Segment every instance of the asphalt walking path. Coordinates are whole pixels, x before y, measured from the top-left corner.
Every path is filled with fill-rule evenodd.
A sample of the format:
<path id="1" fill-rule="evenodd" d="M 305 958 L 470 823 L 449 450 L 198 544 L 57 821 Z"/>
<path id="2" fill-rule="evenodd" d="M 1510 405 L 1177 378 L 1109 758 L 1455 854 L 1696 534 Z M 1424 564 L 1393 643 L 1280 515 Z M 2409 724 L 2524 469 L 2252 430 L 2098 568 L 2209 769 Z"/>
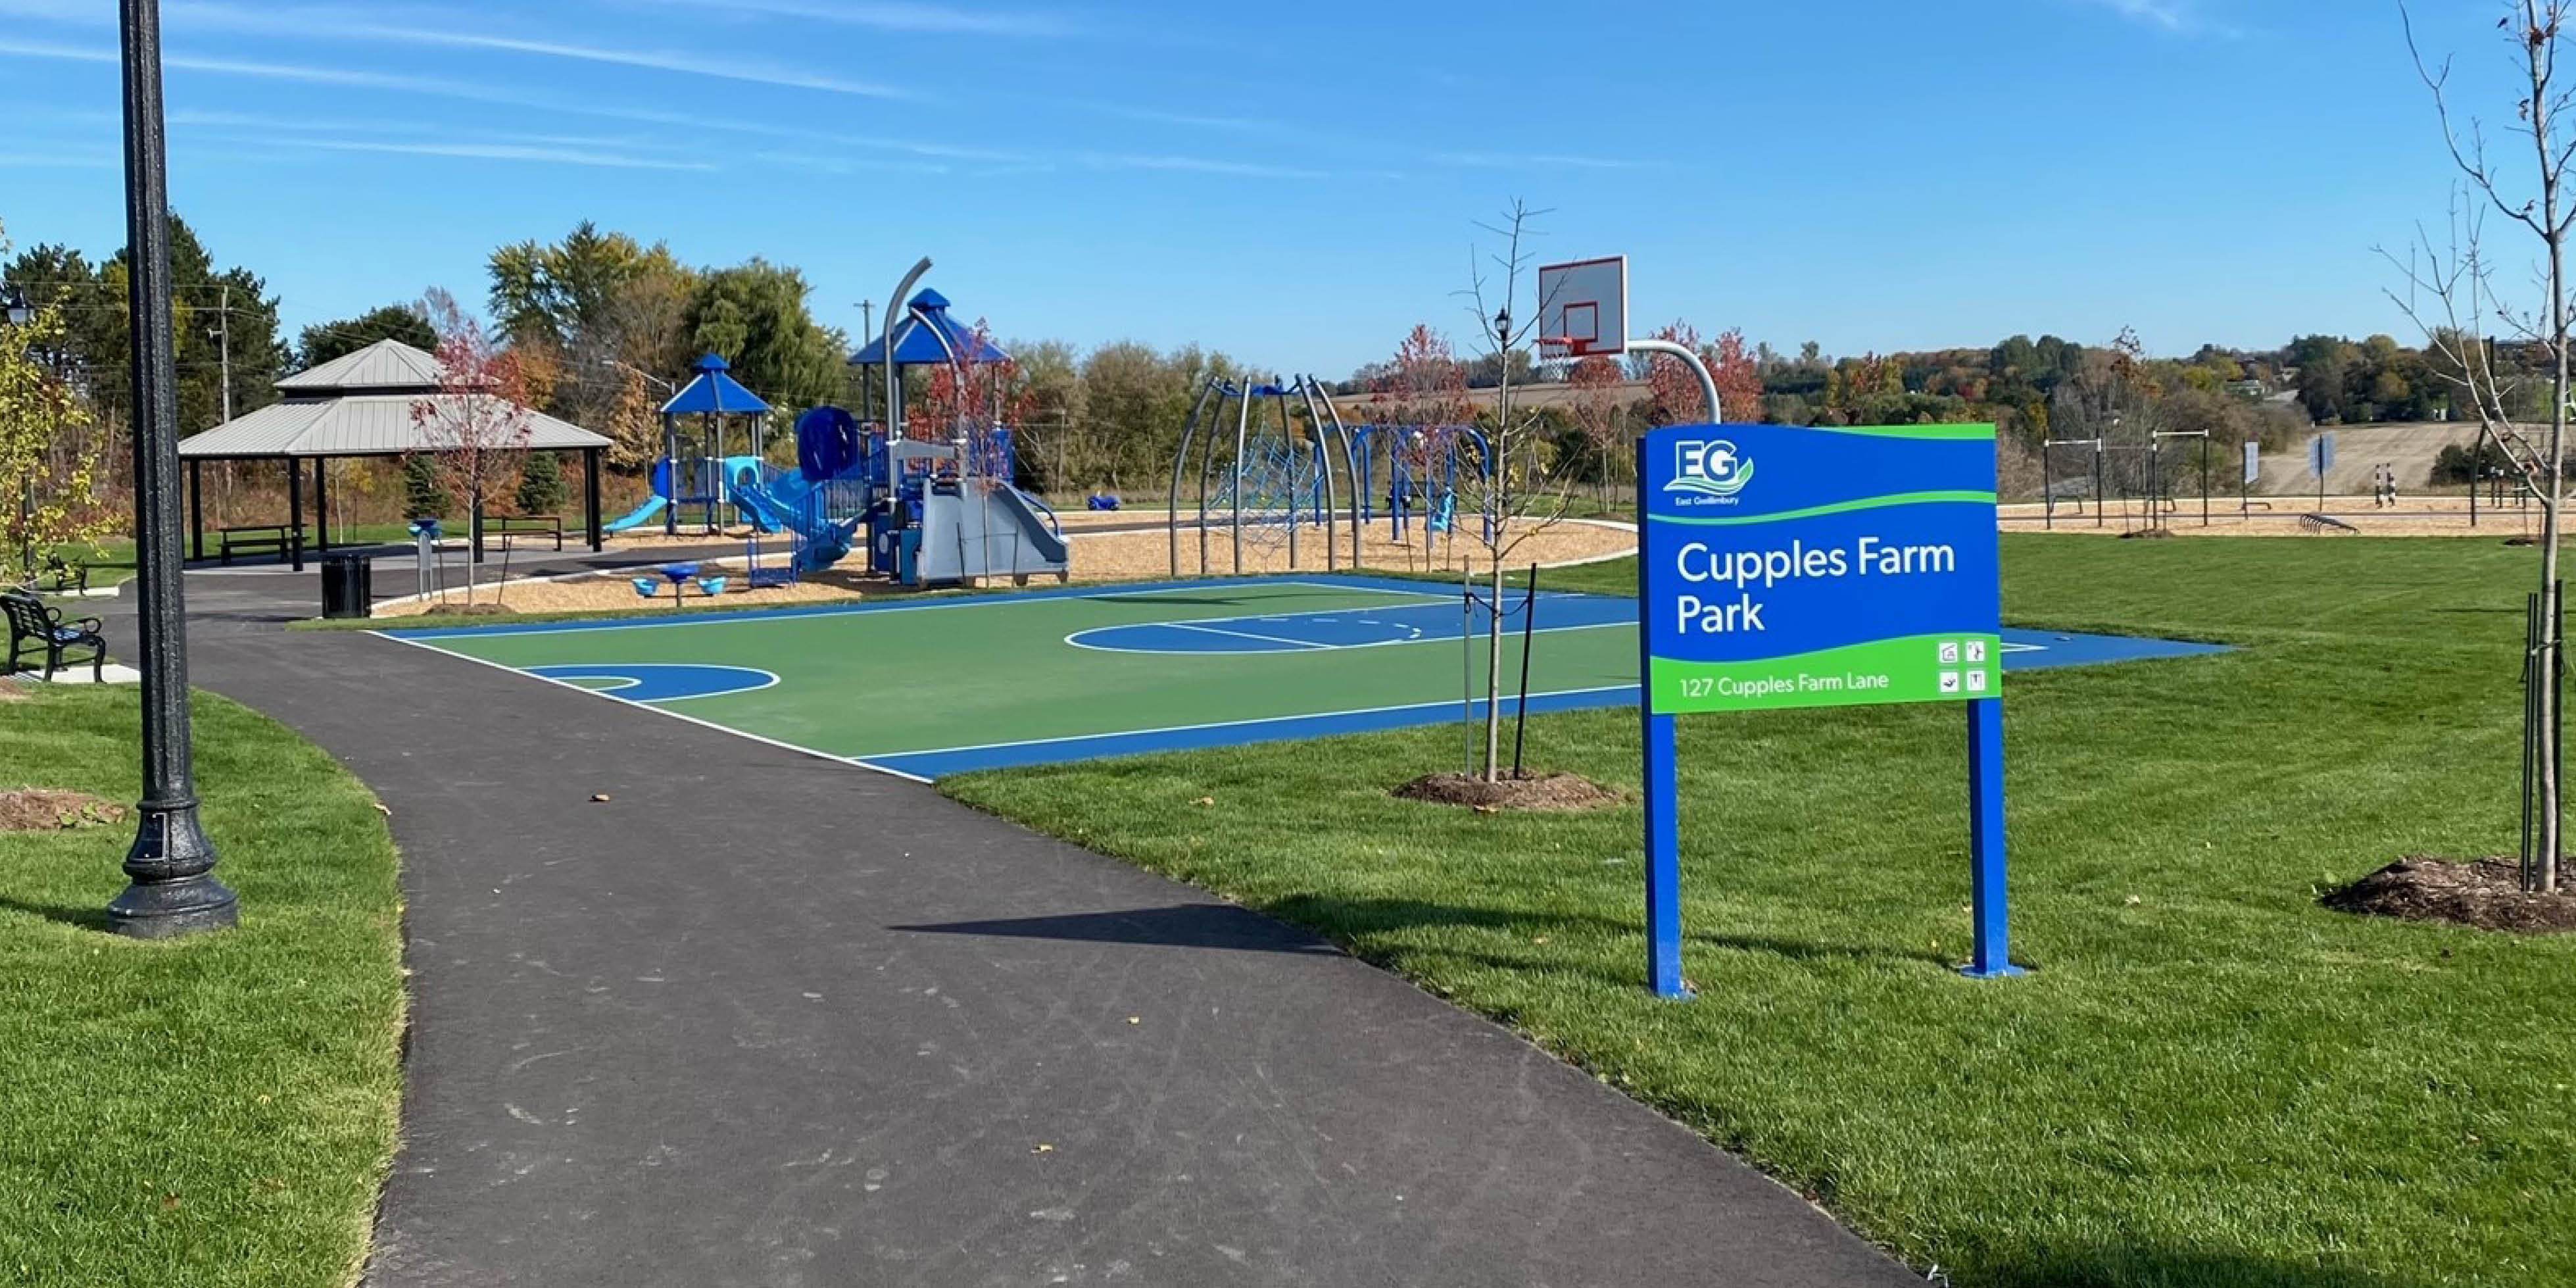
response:
<path id="1" fill-rule="evenodd" d="M 402 1149 L 382 1205 L 368 1283 L 383 1285 L 1373 1285 L 1889 1285 L 1916 1279 L 1781 1186 L 1516 1037 L 1291 929 L 1157 877 L 952 804 L 928 789 L 357 633 L 281 633 L 278 621 L 311 613 L 312 580 L 190 577 L 194 680 L 284 719 L 339 757 L 380 794 L 404 854 L 413 1007 Z"/>

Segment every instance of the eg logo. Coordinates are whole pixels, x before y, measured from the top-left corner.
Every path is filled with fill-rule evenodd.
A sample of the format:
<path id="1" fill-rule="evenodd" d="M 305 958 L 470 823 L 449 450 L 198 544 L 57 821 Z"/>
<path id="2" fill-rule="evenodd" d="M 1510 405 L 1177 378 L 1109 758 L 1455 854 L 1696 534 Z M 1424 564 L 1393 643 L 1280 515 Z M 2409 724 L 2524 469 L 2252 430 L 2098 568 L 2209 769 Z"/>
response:
<path id="1" fill-rule="evenodd" d="M 1677 456 L 1674 477 L 1665 484 L 1665 491 L 1732 498 L 1748 485 L 1754 473 L 1753 462 L 1741 455 L 1733 443 L 1722 440 L 1682 440 L 1676 443 Z"/>

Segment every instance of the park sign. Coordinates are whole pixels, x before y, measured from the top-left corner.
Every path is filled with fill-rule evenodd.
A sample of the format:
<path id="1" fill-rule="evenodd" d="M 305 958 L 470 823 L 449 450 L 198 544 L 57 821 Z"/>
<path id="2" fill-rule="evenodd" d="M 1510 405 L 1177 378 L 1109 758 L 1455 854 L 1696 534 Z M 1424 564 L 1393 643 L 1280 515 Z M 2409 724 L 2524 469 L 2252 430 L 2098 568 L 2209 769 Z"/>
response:
<path id="1" fill-rule="evenodd" d="M 1645 703 L 1658 714 L 1977 699 L 1996 695 L 2001 673 L 1995 429 L 1981 424 L 1842 429 L 1751 424 L 1672 427 L 1647 435 L 1641 448 Z"/>
<path id="2" fill-rule="evenodd" d="M 1682 973 L 1677 715 L 1689 713 L 1948 701 L 1966 703 L 1972 953 L 1963 973 L 1976 978 L 2011 977 L 2006 890 L 1996 431 L 1991 424 L 1845 428 L 1709 424 L 1673 426 L 1639 440 L 1642 764 L 1649 980 L 1658 996 L 1688 997 Z"/>

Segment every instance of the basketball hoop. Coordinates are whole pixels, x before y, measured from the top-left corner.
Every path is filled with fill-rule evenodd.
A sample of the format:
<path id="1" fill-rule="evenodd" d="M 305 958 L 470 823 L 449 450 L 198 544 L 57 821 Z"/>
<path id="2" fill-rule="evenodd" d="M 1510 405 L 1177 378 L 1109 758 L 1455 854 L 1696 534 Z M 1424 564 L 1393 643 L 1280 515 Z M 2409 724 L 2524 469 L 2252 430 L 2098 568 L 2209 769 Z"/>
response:
<path id="1" fill-rule="evenodd" d="M 1543 361 L 1574 361 L 1593 356 L 1619 356 L 1627 349 L 1627 289 L 1625 256 L 1614 256 L 1539 267 L 1537 271 L 1539 356 Z"/>

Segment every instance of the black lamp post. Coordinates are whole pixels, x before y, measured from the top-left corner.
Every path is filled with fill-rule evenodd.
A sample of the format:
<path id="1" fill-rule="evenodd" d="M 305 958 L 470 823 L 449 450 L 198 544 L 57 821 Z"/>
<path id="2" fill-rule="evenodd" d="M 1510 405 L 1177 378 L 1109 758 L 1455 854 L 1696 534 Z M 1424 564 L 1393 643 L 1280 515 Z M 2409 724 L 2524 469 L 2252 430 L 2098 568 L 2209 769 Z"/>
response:
<path id="1" fill-rule="evenodd" d="M 130 279 L 130 388 L 134 410 L 135 504 L 140 645 L 143 786 L 138 833 L 122 866 L 132 882 L 107 908 L 114 931 L 133 938 L 168 938 L 231 926 L 237 918 L 237 896 L 212 876 L 217 851 L 202 831 L 194 785 L 184 622 L 174 334 L 172 316 L 158 0 L 122 0 L 122 43 Z"/>
<path id="2" fill-rule="evenodd" d="M 25 536 L 19 552 L 19 572 L 32 581 L 36 573 L 32 528 L 33 496 L 33 472 L 22 479 L 19 502 L 19 528 Z M 0 319 L 13 329 L 27 326 L 33 320 L 34 310 L 22 290 L 0 283 Z"/>

